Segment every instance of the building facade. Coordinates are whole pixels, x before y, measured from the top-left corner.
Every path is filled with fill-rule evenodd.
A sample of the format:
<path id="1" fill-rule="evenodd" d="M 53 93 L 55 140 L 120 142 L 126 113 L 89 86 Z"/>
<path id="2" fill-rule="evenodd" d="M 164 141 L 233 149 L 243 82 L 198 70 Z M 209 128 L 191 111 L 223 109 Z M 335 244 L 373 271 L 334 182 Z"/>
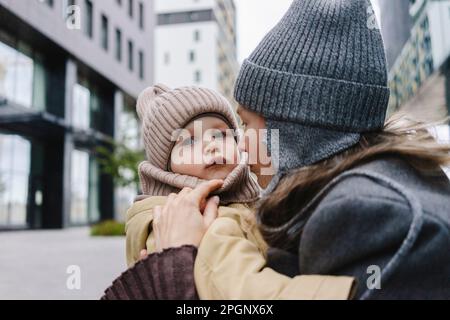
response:
<path id="1" fill-rule="evenodd" d="M 391 57 L 393 62 L 389 72 L 389 77 L 391 90 L 390 113 L 400 109 L 412 113 L 420 119 L 431 121 L 441 119 L 449 113 L 450 97 L 449 81 L 450 77 L 449 63 L 450 53 L 450 1 L 422 0 L 410 0 L 408 6 L 397 7 L 404 13 L 391 12 L 392 8 L 387 1 L 381 8 L 382 30 L 387 51 L 394 53 Z M 397 27 L 397 22 L 390 18 L 392 15 L 404 17 L 407 13 L 412 21 L 409 32 L 403 31 L 402 40 L 408 32 L 409 36 L 400 49 L 398 50 L 398 39 L 389 35 Z"/>
<path id="2" fill-rule="evenodd" d="M 139 92 L 153 81 L 153 39 L 154 19 L 153 2 L 141 0 L 0 0 L 0 229 L 18 229 L 60 228 L 94 223 L 103 219 L 119 218 L 132 197 L 136 192 L 135 188 L 116 188 L 112 176 L 104 174 L 99 165 L 97 150 L 99 146 L 109 147 L 111 139 L 127 141 L 130 147 L 138 147 L 138 126 L 135 113 L 135 100 Z"/>
<path id="3" fill-rule="evenodd" d="M 392 67 L 397 57 L 402 50 L 404 45 L 409 39 L 413 21 L 411 15 L 409 14 L 410 0 L 378 0 L 380 11 L 383 13 L 381 21 L 381 27 L 385 43 L 389 44 L 386 49 L 386 54 L 389 67 Z"/>
<path id="4" fill-rule="evenodd" d="M 236 36 L 236 9 L 233 0 L 155 0 L 155 11 L 157 15 L 157 24 L 155 32 L 155 81 L 174 87 L 190 85 L 197 85 L 214 89 L 225 95 L 229 100 L 233 101 L 232 93 L 235 80 L 239 67 L 237 59 Z"/>

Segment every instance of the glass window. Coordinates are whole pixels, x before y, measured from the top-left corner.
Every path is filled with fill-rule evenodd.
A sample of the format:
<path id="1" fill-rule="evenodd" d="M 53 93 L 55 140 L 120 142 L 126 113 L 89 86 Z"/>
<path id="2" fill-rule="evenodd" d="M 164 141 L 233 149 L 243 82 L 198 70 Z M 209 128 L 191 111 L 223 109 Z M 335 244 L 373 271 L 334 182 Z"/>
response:
<path id="1" fill-rule="evenodd" d="M 27 202 L 29 175 L 27 174 L 14 173 L 10 176 L 12 180 L 9 182 L 10 194 L 9 205 L 10 203 L 10 208 L 8 226 L 25 226 L 27 219 Z"/>
<path id="2" fill-rule="evenodd" d="M 128 42 L 128 67 L 130 71 L 133 71 L 134 69 L 134 45 L 132 41 L 130 39 Z"/>
<path id="3" fill-rule="evenodd" d="M 83 129 L 90 129 L 90 110 L 91 94 L 89 89 L 85 87 L 80 84 L 75 84 L 73 91 L 73 98 L 72 119 L 72 123 L 76 128 Z"/>
<path id="4" fill-rule="evenodd" d="M 11 161 L 11 157 L 10 157 L 12 146 L 12 142 L 11 136 L 4 135 L 0 135 L 0 225 L 3 226 L 7 225 L 8 221 L 9 211 L 10 188 L 7 182 L 11 181 L 11 167 L 10 169 Z"/>
<path id="5" fill-rule="evenodd" d="M 170 63 L 170 53 L 166 52 L 164 55 L 164 64 L 167 65 Z"/>
<path id="6" fill-rule="evenodd" d="M 19 136 L 0 134 L 0 226 L 7 227 L 25 227 L 27 224 L 27 214 L 28 192 L 30 169 L 31 145 L 29 141 Z"/>
<path id="7" fill-rule="evenodd" d="M 89 222 L 96 222 L 100 220 L 99 199 L 99 167 L 98 162 L 95 158 L 91 157 L 89 161 L 89 191 L 88 198 L 89 204 L 88 208 Z"/>
<path id="8" fill-rule="evenodd" d="M 196 58 L 195 51 L 191 50 L 189 52 L 189 61 L 192 62 L 190 63 L 195 62 Z"/>
<path id="9" fill-rule="evenodd" d="M 106 117 L 104 113 L 102 113 L 102 101 L 97 90 L 91 89 L 90 112 L 90 116 L 91 118 L 90 123 L 90 127 L 101 131 L 104 129 L 104 122 L 106 119 Z"/>
<path id="10" fill-rule="evenodd" d="M 46 70 L 43 62 L 38 53 L 33 52 L 32 48 L 20 41 L 14 46 L 14 39 L 10 39 L 11 46 L 1 41 L 0 42 L 0 96 L 5 98 L 24 107 L 30 108 L 32 107 L 40 110 L 44 110 L 46 106 Z M 2 39 L 5 39 L 6 34 L 1 34 Z"/>
<path id="11" fill-rule="evenodd" d="M 8 99 L 14 100 L 15 95 L 14 91 L 15 91 L 16 65 L 16 51 L 12 48 L 0 42 L 0 94 Z"/>
<path id="12" fill-rule="evenodd" d="M 88 204 L 89 182 L 89 157 L 88 153 L 78 150 L 74 150 L 72 153 L 71 180 L 71 201 L 70 224 L 75 225 L 88 223 Z"/>
<path id="13" fill-rule="evenodd" d="M 139 26 L 141 30 L 144 30 L 144 4 L 145 3 L 141 2 L 139 4 Z"/>
<path id="14" fill-rule="evenodd" d="M 108 39 L 109 31 L 109 25 L 108 18 L 104 15 L 102 15 L 101 22 L 101 45 L 103 49 L 108 50 L 109 43 Z"/>
<path id="15" fill-rule="evenodd" d="M 116 41 L 115 40 L 116 47 L 115 54 L 117 61 L 122 61 L 122 33 L 120 29 L 116 29 L 115 35 Z"/>
<path id="16" fill-rule="evenodd" d="M 91 0 L 85 0 L 85 25 L 85 33 L 89 38 L 93 38 L 93 4 Z"/>
<path id="17" fill-rule="evenodd" d="M 90 128 L 108 135 L 113 135 L 113 125 L 114 121 L 112 109 L 112 106 L 109 100 L 110 96 L 107 92 L 90 80 L 79 75 L 78 83 L 74 86 L 72 113 L 72 125 L 76 128 L 86 130 Z"/>
<path id="18" fill-rule="evenodd" d="M 135 101 L 126 99 L 122 101 L 123 105 L 123 109 L 118 115 L 118 121 L 117 140 L 124 143 L 129 148 L 137 151 L 140 147 L 140 139 L 139 122 L 136 116 L 135 109 Z M 134 199 L 138 191 L 138 185 L 130 185 L 125 187 L 120 187 L 116 189 L 115 200 L 115 207 L 116 217 L 124 221 L 127 210 L 133 202 Z M 133 174 L 128 170 L 122 170 L 121 173 L 124 177 L 132 179 Z"/>
<path id="19" fill-rule="evenodd" d="M 0 94 L 10 100 L 27 107 L 31 107 L 32 105 L 33 68 L 33 60 L 24 54 L 9 46 L 1 42 L 0 43 Z"/>
<path id="20" fill-rule="evenodd" d="M 144 80 L 145 76 L 145 60 L 143 51 L 139 51 L 138 58 L 139 56 L 139 78 L 142 80 Z"/>
<path id="21" fill-rule="evenodd" d="M 100 220 L 99 199 L 99 170 L 98 163 L 95 158 L 90 157 L 87 152 L 79 150 L 73 150 L 72 155 L 71 184 L 71 201 L 70 224 L 75 225 L 82 225 L 98 221 Z"/>
<path id="22" fill-rule="evenodd" d="M 5 227 L 10 226 L 10 218 L 11 208 L 10 204 L 11 192 L 10 187 L 7 182 L 12 180 L 10 173 L 5 172 L 1 171 L 0 174 L 0 226 Z"/>
<path id="23" fill-rule="evenodd" d="M 37 109 L 42 111 L 46 109 L 46 99 L 47 83 L 46 70 L 42 61 L 43 60 L 40 55 L 36 55 L 34 63 L 33 86 L 33 106 Z"/>
<path id="24" fill-rule="evenodd" d="M 200 32 L 199 30 L 195 30 L 194 33 L 194 40 L 195 42 L 199 42 L 200 40 Z"/>
<path id="25" fill-rule="evenodd" d="M 127 105 L 123 110 L 118 116 L 119 117 L 118 122 L 118 129 L 117 134 L 118 140 L 125 143 L 127 147 L 134 149 L 139 149 L 139 137 L 140 139 L 139 126 L 138 121 L 133 107 Z"/>
<path id="26" fill-rule="evenodd" d="M 134 12 L 134 0 L 128 0 L 128 14 L 130 18 L 133 18 Z"/>
<path id="27" fill-rule="evenodd" d="M 17 56 L 16 84 L 15 95 L 15 101 L 22 106 L 31 107 L 32 105 L 33 81 L 33 73 L 34 65 L 33 60 L 26 55 L 18 51 Z M 22 44 L 20 46 L 22 50 L 26 51 L 28 53 L 31 51 L 26 45 Z"/>
<path id="28" fill-rule="evenodd" d="M 194 80 L 196 84 L 197 82 L 197 84 L 201 82 L 202 80 L 202 76 L 201 71 L 197 70 L 194 74 Z"/>

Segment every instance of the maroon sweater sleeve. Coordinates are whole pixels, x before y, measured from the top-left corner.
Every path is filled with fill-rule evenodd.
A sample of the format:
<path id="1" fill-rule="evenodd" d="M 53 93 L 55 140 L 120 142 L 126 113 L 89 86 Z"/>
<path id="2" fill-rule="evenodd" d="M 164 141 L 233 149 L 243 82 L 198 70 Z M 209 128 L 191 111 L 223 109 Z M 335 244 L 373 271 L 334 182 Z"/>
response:
<path id="1" fill-rule="evenodd" d="M 197 248 L 192 246 L 183 246 L 181 247 L 167 249 L 160 253 L 155 253 L 138 262 L 132 267 L 120 275 L 105 292 L 101 300 L 197 300 L 198 296 L 196 291 L 194 279 L 194 263 L 197 252 Z"/>

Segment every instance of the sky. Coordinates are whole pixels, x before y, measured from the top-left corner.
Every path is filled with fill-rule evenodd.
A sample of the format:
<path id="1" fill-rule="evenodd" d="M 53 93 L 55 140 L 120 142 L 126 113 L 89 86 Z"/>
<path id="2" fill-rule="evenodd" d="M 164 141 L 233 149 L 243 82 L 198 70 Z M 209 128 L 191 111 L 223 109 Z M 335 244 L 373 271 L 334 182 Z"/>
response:
<path id="1" fill-rule="evenodd" d="M 238 48 L 238 58 L 240 62 L 249 56 L 263 38 L 277 23 L 288 9 L 293 0 L 234 0 L 237 8 Z M 379 18 L 379 8 L 376 0 L 370 0 L 373 2 L 375 11 Z"/>

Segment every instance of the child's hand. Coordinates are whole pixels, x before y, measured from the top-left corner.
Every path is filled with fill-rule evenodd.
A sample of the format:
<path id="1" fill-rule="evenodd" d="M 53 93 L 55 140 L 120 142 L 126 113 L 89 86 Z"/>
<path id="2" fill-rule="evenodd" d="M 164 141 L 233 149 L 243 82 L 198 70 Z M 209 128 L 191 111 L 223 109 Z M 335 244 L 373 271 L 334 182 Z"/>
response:
<path id="1" fill-rule="evenodd" d="M 153 228 L 155 236 L 156 250 L 161 251 L 168 248 L 179 247 L 185 245 L 192 245 L 198 247 L 204 235 L 209 227 L 216 218 L 218 213 L 219 197 L 215 196 L 206 201 L 210 193 L 220 188 L 223 184 L 223 180 L 214 180 L 204 183 L 193 190 L 188 188 L 183 189 L 179 194 L 171 194 L 168 198 L 166 205 L 163 207 L 155 207 L 154 212 Z M 204 210 L 201 209 L 205 203 Z"/>

